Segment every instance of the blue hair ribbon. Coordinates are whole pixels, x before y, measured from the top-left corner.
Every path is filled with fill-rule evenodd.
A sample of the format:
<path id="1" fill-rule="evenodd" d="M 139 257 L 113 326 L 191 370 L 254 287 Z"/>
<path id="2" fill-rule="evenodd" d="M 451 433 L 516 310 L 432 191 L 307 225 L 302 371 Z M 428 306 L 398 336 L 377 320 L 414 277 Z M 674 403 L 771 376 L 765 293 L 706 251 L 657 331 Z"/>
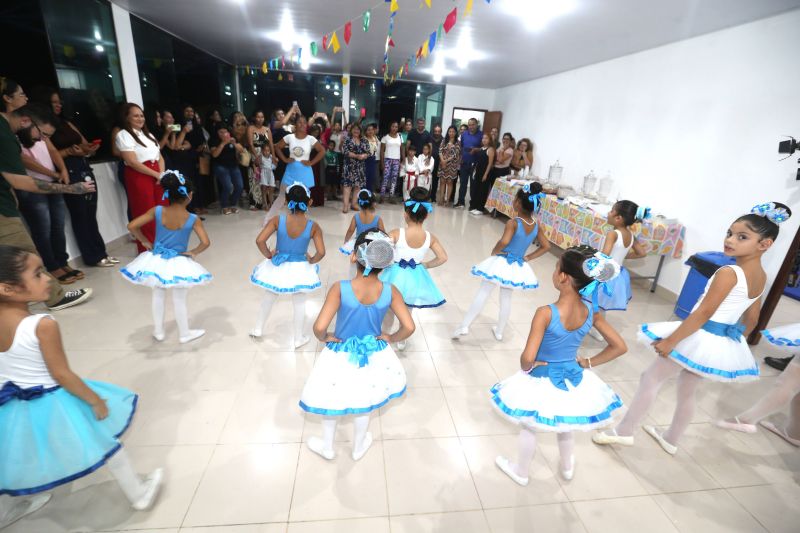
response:
<path id="1" fill-rule="evenodd" d="M 643 221 L 651 218 L 651 208 L 647 207 L 639 206 L 636 211 L 635 218 Z"/>
<path id="2" fill-rule="evenodd" d="M 188 197 L 188 191 L 186 187 L 182 185 L 177 188 L 177 191 L 183 195 L 183 197 Z M 162 200 L 166 200 L 169 199 L 169 190 L 165 190 L 162 196 Z"/>
<path id="3" fill-rule="evenodd" d="M 538 213 L 541 207 L 541 203 L 547 195 L 542 192 L 531 194 L 531 183 L 527 183 L 522 187 L 522 191 L 527 194 L 529 194 L 528 199 L 534 206 L 534 212 Z"/>
<path id="4" fill-rule="evenodd" d="M 417 213 L 420 206 L 424 207 L 430 214 L 433 210 L 433 205 L 429 202 L 421 202 L 414 200 L 409 199 L 403 204 L 408 207 L 413 206 L 412 211 L 413 213 Z"/>
<path id="5" fill-rule="evenodd" d="M 306 203 L 304 202 L 297 202 L 293 200 L 288 202 L 287 206 L 289 210 L 293 210 L 298 209 L 303 212 L 307 211 L 308 208 Z"/>

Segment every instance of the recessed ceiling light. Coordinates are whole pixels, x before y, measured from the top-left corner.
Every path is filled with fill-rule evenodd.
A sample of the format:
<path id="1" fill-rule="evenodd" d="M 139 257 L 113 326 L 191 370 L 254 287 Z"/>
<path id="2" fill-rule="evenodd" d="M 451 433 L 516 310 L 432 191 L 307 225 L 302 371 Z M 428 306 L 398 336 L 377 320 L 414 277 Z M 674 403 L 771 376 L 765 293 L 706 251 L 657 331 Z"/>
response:
<path id="1" fill-rule="evenodd" d="M 333 91 L 335 92 L 333 93 L 335 96 L 339 96 L 341 94 L 337 91 Z"/>
<path id="2" fill-rule="evenodd" d="M 326 84 L 325 87 L 326 90 L 330 90 L 330 84 Z"/>
<path id="3" fill-rule="evenodd" d="M 577 0 L 509 0 L 501 4 L 506 12 L 521 20 L 524 27 L 530 31 L 538 31 L 544 29 L 550 22 L 559 17 L 567 14 L 575 10 L 578 4 Z"/>
<path id="4" fill-rule="evenodd" d="M 94 32 L 94 38 L 99 41 L 102 40 L 102 37 L 99 31 L 100 30 L 95 29 Z"/>
<path id="5" fill-rule="evenodd" d="M 102 45 L 98 44 L 95 46 L 96 51 L 101 52 L 105 51 L 104 50 L 104 47 Z"/>

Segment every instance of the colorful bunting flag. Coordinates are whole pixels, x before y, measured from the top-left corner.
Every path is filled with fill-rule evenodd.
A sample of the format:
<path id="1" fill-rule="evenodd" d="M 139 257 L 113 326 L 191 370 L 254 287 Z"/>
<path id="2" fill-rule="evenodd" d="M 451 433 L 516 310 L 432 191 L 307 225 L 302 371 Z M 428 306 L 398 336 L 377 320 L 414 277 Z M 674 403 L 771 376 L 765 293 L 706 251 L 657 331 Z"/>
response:
<path id="1" fill-rule="evenodd" d="M 468 16 L 471 14 L 473 6 L 473 0 L 467 0 L 467 2 L 464 11 L 464 16 Z"/>
<path id="2" fill-rule="evenodd" d="M 440 24 L 437 30 L 437 39 L 441 41 L 443 36 L 443 26 L 444 25 Z"/>
<path id="3" fill-rule="evenodd" d="M 343 76 L 341 79 L 341 81 L 343 85 L 347 85 L 349 80 L 347 76 Z"/>
<path id="4" fill-rule="evenodd" d="M 261 69 L 264 75 L 268 73 L 268 68 L 267 63 L 265 60 L 262 64 Z"/>
<path id="5" fill-rule="evenodd" d="M 431 0 L 425 0 L 425 3 L 428 8 L 431 8 Z"/>
<path id="6" fill-rule="evenodd" d="M 371 12 L 372 11 L 368 10 L 364 12 L 363 17 L 363 23 L 362 27 L 364 32 L 368 32 L 370 26 L 371 16 Z"/>
<path id="7" fill-rule="evenodd" d="M 315 41 L 310 43 L 310 49 L 312 56 L 316 57 L 318 53 L 318 46 L 316 42 Z"/>
<path id="8" fill-rule="evenodd" d="M 424 59 L 428 56 L 429 52 L 429 47 L 427 39 L 423 44 L 421 50 L 421 55 Z"/>
<path id="9" fill-rule="evenodd" d="M 390 7 L 390 13 L 394 13 L 398 11 L 399 10 L 399 6 L 398 5 L 397 0 L 391 0 Z"/>
<path id="10" fill-rule="evenodd" d="M 428 47 L 430 52 L 433 52 L 436 44 L 437 36 L 436 31 L 435 31 L 433 32 L 432 32 L 428 40 Z"/>
<path id="11" fill-rule="evenodd" d="M 349 43 L 351 38 L 352 30 L 352 23 L 349 21 L 345 24 L 344 29 L 344 40 L 347 46 Z"/>
<path id="12" fill-rule="evenodd" d="M 322 46 L 323 50 L 327 51 L 328 47 L 328 39 L 327 34 L 325 35 L 323 35 L 322 42 Z"/>
<path id="13" fill-rule="evenodd" d="M 281 63 L 281 68 L 284 69 L 285 69 L 285 57 L 282 55 L 280 59 Z"/>
<path id="14" fill-rule="evenodd" d="M 245 69 L 245 74 L 249 76 L 251 73 L 250 66 L 246 66 Z"/>
<path id="15" fill-rule="evenodd" d="M 330 44 L 330 48 L 332 48 L 334 53 L 335 54 L 339 52 L 340 46 L 336 32 L 337 31 L 334 31 L 331 37 Z"/>
<path id="16" fill-rule="evenodd" d="M 454 8 L 447 16 L 443 24 L 443 26 L 445 33 L 449 33 L 449 32 L 453 27 L 456 23 L 457 19 L 457 8 Z"/>

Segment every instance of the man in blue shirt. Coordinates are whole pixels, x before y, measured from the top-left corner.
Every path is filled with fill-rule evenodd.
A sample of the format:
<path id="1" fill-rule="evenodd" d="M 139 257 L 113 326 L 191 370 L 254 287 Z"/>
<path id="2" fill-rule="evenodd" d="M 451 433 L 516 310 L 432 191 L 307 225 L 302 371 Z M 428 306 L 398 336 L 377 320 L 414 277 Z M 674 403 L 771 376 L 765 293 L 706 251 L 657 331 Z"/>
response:
<path id="1" fill-rule="evenodd" d="M 464 208 L 468 185 L 475 166 L 475 156 L 480 150 L 483 133 L 478 128 L 478 123 L 476 118 L 470 118 L 468 122 L 468 129 L 461 136 L 462 162 L 459 174 L 459 190 L 458 199 L 455 208 Z"/>

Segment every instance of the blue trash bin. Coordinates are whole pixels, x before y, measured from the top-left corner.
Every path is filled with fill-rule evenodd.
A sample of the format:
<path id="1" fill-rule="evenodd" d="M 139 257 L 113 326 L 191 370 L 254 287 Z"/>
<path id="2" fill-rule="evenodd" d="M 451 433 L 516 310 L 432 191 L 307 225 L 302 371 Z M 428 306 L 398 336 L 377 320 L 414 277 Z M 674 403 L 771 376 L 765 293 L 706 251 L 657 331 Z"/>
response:
<path id="1" fill-rule="evenodd" d="M 701 252 L 693 255 L 684 263 L 692 267 L 685 281 L 673 312 L 682 319 L 686 318 L 691 312 L 704 290 L 710 277 L 721 267 L 735 263 L 735 258 L 729 257 L 721 252 L 711 251 L 707 252 Z"/>

